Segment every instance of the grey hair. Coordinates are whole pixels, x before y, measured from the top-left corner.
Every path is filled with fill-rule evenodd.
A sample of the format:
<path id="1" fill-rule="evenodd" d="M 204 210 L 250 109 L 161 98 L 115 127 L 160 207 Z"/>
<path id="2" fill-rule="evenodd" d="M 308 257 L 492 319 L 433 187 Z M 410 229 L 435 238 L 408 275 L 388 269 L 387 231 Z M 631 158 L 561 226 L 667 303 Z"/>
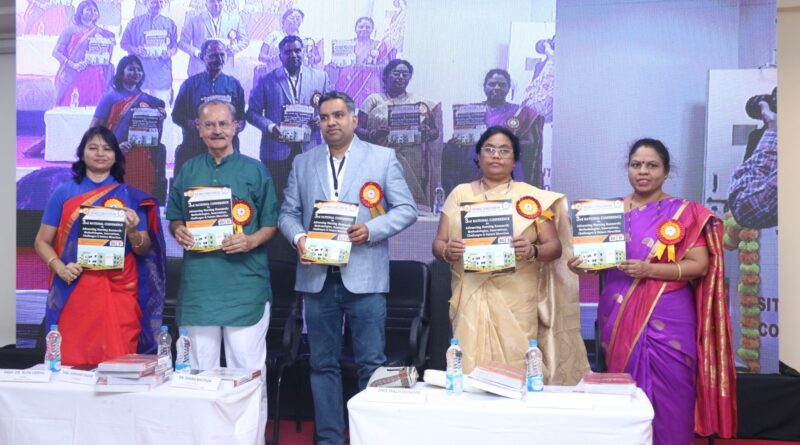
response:
<path id="1" fill-rule="evenodd" d="M 202 103 L 198 108 L 198 112 L 197 115 L 199 119 L 205 109 L 206 108 L 213 105 L 222 105 L 226 106 L 229 111 L 231 115 L 232 120 L 236 120 L 236 111 L 234 106 L 229 102 L 217 99 L 213 99 Z"/>

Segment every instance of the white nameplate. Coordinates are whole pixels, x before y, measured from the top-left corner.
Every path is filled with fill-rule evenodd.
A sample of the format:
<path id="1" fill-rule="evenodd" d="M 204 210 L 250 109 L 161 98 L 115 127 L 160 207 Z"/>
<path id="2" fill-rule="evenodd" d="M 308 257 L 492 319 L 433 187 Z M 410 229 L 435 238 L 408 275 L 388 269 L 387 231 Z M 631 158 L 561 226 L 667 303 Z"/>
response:
<path id="1" fill-rule="evenodd" d="M 6 369 L 0 369 L 0 381 L 13 382 L 27 382 L 44 383 L 49 382 L 51 375 L 51 371 L 47 370 L 38 370 L 26 369 L 22 370 Z"/>
<path id="2" fill-rule="evenodd" d="M 369 387 L 365 389 L 367 400 L 373 402 L 407 403 L 414 404 L 424 404 L 426 401 L 426 393 L 420 390 L 401 388 Z"/>
<path id="3" fill-rule="evenodd" d="M 73 369 L 67 368 L 63 368 L 56 376 L 55 379 L 59 381 L 87 385 L 96 385 L 98 377 L 94 371 Z"/>
<path id="4" fill-rule="evenodd" d="M 206 377 L 197 375 L 173 373 L 170 382 L 171 387 L 176 387 L 190 389 L 210 391 L 215 391 L 219 388 L 221 379 L 218 377 Z"/>
<path id="5" fill-rule="evenodd" d="M 579 393 L 571 393 L 549 392 L 544 392 L 530 392 L 526 393 L 525 402 L 527 407 L 542 408 L 571 409 L 589 410 L 593 408 L 592 399 L 585 394 Z"/>

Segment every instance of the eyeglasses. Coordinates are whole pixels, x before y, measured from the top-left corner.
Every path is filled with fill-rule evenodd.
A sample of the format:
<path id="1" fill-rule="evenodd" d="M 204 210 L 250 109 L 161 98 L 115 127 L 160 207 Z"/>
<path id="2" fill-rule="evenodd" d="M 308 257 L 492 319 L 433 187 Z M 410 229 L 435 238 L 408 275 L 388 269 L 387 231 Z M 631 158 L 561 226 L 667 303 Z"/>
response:
<path id="1" fill-rule="evenodd" d="M 201 124 L 205 129 L 209 130 L 213 130 L 217 128 L 224 130 L 226 130 L 234 124 L 230 121 L 224 120 L 226 121 L 221 121 L 217 122 L 209 121 L 204 122 Z"/>
<path id="2" fill-rule="evenodd" d="M 390 73 L 392 76 L 409 78 L 412 76 L 411 75 L 410 71 L 402 70 L 391 70 Z"/>
<path id="3" fill-rule="evenodd" d="M 481 151 L 486 154 L 492 156 L 498 155 L 502 158 L 506 158 L 513 155 L 513 148 L 504 146 L 502 147 L 495 147 L 486 145 L 488 146 L 482 146 Z"/>

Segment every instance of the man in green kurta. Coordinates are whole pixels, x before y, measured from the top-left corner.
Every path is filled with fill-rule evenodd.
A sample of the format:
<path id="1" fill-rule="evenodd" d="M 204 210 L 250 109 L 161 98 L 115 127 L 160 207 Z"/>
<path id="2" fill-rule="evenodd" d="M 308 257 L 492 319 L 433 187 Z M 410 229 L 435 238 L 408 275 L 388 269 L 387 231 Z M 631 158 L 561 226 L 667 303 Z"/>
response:
<path id="1" fill-rule="evenodd" d="M 278 214 L 277 200 L 271 176 L 261 162 L 234 151 L 232 142 L 237 126 L 233 106 L 221 101 L 208 101 L 198 108 L 198 130 L 209 151 L 190 159 L 182 168 L 172 185 L 167 212 L 171 233 L 184 250 L 182 273 L 177 306 L 178 324 L 188 330 L 191 341 L 191 365 L 197 369 L 209 369 L 219 365 L 220 345 L 224 340 L 227 367 L 262 370 L 262 398 L 259 443 L 263 443 L 267 404 L 265 376 L 266 346 L 265 339 L 269 321 L 271 295 L 266 244 L 275 234 Z M 185 191 L 196 187 L 230 187 L 232 197 L 234 234 L 226 237 L 218 250 L 206 251 L 191 250 L 197 241 L 186 225 L 189 215 Z"/>

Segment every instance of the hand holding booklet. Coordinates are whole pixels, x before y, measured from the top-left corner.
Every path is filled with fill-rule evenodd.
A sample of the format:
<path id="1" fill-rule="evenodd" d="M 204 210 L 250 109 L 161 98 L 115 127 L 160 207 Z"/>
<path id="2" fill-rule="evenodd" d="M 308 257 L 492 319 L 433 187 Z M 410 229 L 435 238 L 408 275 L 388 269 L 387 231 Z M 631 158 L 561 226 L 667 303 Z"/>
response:
<path id="1" fill-rule="evenodd" d="M 232 193 L 230 187 L 191 187 L 184 192 L 185 206 L 185 223 L 188 230 L 192 233 L 195 243 L 189 250 L 207 252 L 221 249 L 223 240 L 233 234 L 234 230 L 232 216 Z"/>
<path id="2" fill-rule="evenodd" d="M 319 200 L 315 202 L 305 244 L 305 251 L 303 259 L 319 264 L 336 264 L 343 265 L 348 263 L 352 246 L 348 233 L 348 228 L 355 224 L 359 208 L 358 204 L 349 203 L 340 201 L 327 201 Z"/>
<path id="3" fill-rule="evenodd" d="M 581 256 L 583 261 L 577 268 L 589 270 L 600 270 L 614 267 L 626 260 L 625 218 L 622 197 L 614 199 L 583 199 L 574 201 L 571 207 L 574 252 L 575 256 Z"/>
<path id="4" fill-rule="evenodd" d="M 79 232 L 77 252 L 77 263 L 86 269 L 101 270 L 122 270 L 124 267 L 126 230 L 125 225 L 125 210 L 118 208 L 95 206 L 80 206 Z"/>
<path id="5" fill-rule="evenodd" d="M 466 246 L 463 256 L 464 271 L 468 273 L 490 273 L 513 272 L 516 267 L 516 259 L 513 244 L 513 220 L 511 200 L 492 200 L 462 203 L 460 210 L 462 237 Z"/>

